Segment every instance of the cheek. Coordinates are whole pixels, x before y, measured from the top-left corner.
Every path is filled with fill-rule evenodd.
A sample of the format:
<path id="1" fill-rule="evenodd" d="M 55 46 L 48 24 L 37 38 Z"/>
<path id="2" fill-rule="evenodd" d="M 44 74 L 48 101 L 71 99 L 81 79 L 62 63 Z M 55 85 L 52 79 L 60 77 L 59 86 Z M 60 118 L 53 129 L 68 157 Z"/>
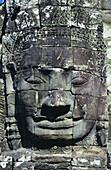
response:
<path id="1" fill-rule="evenodd" d="M 86 96 L 82 96 L 76 95 L 75 99 L 75 103 L 73 115 L 73 118 L 84 118 L 86 120 L 97 120 L 98 116 L 98 111 L 99 99 L 96 97 L 88 96 L 84 95 Z"/>
<path id="2" fill-rule="evenodd" d="M 18 98 L 22 106 L 23 105 L 25 107 L 37 107 L 38 103 L 38 92 L 33 90 L 29 90 L 27 91 L 23 91 L 19 93 L 18 94 Z"/>

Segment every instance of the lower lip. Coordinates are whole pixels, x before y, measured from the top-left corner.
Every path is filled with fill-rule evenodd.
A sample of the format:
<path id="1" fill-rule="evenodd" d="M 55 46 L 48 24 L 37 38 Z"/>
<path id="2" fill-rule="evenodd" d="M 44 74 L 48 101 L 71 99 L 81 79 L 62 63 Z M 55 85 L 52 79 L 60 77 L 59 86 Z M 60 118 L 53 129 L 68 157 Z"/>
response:
<path id="1" fill-rule="evenodd" d="M 36 124 L 36 127 L 46 129 L 53 129 L 51 130 L 55 129 L 56 130 L 62 129 L 66 128 L 64 129 L 68 128 L 72 128 L 74 125 L 73 119 L 63 119 L 65 120 L 51 122 L 47 120 L 43 120 L 39 122 L 34 123 Z"/>
<path id="2" fill-rule="evenodd" d="M 95 121 L 90 121 L 82 119 L 83 120 L 73 121 L 73 119 L 68 119 L 70 120 L 66 120 L 58 122 L 53 122 L 52 123 L 48 121 L 42 121 L 34 124 L 35 136 L 39 137 L 41 139 L 49 139 L 54 140 L 59 139 L 70 140 L 74 139 L 73 140 L 79 139 L 78 140 L 83 138 L 83 137 L 87 135 L 85 134 L 89 134 L 89 133 L 95 124 Z M 56 123 L 57 123 L 57 127 L 56 124 Z M 64 124 L 65 123 L 67 124 Z"/>

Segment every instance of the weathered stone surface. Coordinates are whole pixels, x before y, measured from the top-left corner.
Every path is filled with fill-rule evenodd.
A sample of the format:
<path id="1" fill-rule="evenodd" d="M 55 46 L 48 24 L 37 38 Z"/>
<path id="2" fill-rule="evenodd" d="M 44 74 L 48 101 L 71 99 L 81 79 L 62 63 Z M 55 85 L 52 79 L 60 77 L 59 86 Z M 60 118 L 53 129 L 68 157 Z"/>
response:
<path id="1" fill-rule="evenodd" d="M 9 94 L 14 92 L 15 91 L 14 88 L 14 83 L 12 79 L 10 72 L 9 74 L 6 74 L 6 94 Z"/>
<path id="2" fill-rule="evenodd" d="M 51 1 L 45 0 L 39 0 L 40 7 L 41 6 L 54 5 L 54 6 L 57 5 L 67 5 L 67 1 L 69 0 L 49 0 Z"/>
<path id="3" fill-rule="evenodd" d="M 73 59 L 72 48 L 60 47 L 46 47 L 48 48 L 43 48 L 42 57 L 42 61 L 40 62 L 44 64 L 43 65 L 47 66 L 58 67 L 69 67 L 73 65 Z"/>
<path id="4" fill-rule="evenodd" d="M 86 7 L 90 7 L 91 8 L 92 7 L 97 8 L 101 7 L 100 4 L 101 6 L 101 1 L 99 0 L 68 0 L 68 4 L 71 6 L 75 6 Z"/>
<path id="5" fill-rule="evenodd" d="M 102 0 L 102 8 L 107 10 L 110 9 L 111 9 L 111 1 L 109 0 Z"/>
<path id="6" fill-rule="evenodd" d="M 0 95 L 4 95 L 4 83 L 3 79 L 0 79 Z"/>
<path id="7" fill-rule="evenodd" d="M 15 30 L 19 30 L 32 29 L 34 27 L 40 27 L 40 20 L 39 11 L 39 7 L 35 5 L 35 8 L 33 5 L 33 8 L 29 8 L 22 11 L 21 9 L 20 13 L 19 11 L 15 20 L 15 26 L 16 24 Z M 10 24 L 9 22 L 9 26 L 10 28 Z"/>
<path id="8" fill-rule="evenodd" d="M 4 134 L 5 129 L 5 125 L 4 127 L 6 115 L 5 104 L 5 97 L 2 95 L 0 95 L 0 140 L 3 140 L 4 138 L 4 136 L 5 132 Z"/>
<path id="9" fill-rule="evenodd" d="M 52 47 L 42 48 L 38 47 L 34 48 L 34 47 L 27 51 L 23 51 L 25 52 L 21 55 L 21 65 L 20 63 L 21 68 L 28 68 L 34 66 L 36 66 L 39 65 L 37 66 L 48 67 L 46 66 L 51 67 L 56 67 L 54 68 L 59 67 L 57 68 L 62 67 L 69 67 L 73 66 L 73 59 L 72 48 L 58 47 Z"/>
<path id="10" fill-rule="evenodd" d="M 0 4 L 0 41 L 1 43 L 1 39 L 3 26 L 5 15 L 5 8 L 4 4 Z"/>
<path id="11" fill-rule="evenodd" d="M 72 85 L 71 90 L 73 94 L 85 95 L 89 95 L 97 97 L 104 96 L 105 94 L 105 86 L 104 82 L 102 82 L 101 78 L 97 76 L 90 74 L 86 72 L 78 71 L 72 71 Z"/>
<path id="12" fill-rule="evenodd" d="M 53 170 L 51 169 L 55 170 L 59 170 L 64 169 L 64 166 L 66 170 L 70 170 L 71 168 L 71 167 L 70 163 L 62 162 L 63 163 L 58 163 L 58 162 L 54 164 L 53 162 L 53 164 L 49 163 L 43 163 L 39 162 L 35 164 L 35 169 L 42 170 L 48 170 L 46 169 Z"/>
<path id="13" fill-rule="evenodd" d="M 72 167 L 72 170 L 108 170 L 107 167 L 100 168 L 96 167 L 95 168 L 87 167 Z"/>
<path id="14" fill-rule="evenodd" d="M 54 170 L 52 169 L 63 170 L 61 169 L 71 170 L 78 169 L 105 170 L 107 166 L 107 161 L 109 161 L 108 169 L 110 166 L 110 151 L 108 151 L 108 159 L 106 147 L 108 135 L 108 114 L 106 100 L 106 96 L 109 94 L 107 102 L 110 106 L 110 84 L 107 92 L 105 84 L 110 78 L 106 78 L 105 70 L 106 68 L 104 64 L 108 64 L 105 60 L 106 52 L 105 54 L 106 46 L 103 39 L 103 20 L 106 25 L 109 21 L 108 17 L 103 18 L 101 8 L 101 2 L 96 0 L 34 0 L 10 0 L 6 0 L 6 17 L 3 24 L 3 32 L 1 57 L 4 76 L 4 83 L 1 80 L 0 93 L 3 96 L 5 91 L 5 96 L 7 115 L 6 121 L 3 112 L 4 107 L 2 101 L 0 104 L 1 111 L 0 128 L 0 150 L 5 157 L 0 159 L 2 163 L 1 168 L 18 170 L 25 169 L 34 169 L 43 170 L 47 169 Z M 105 40 L 110 41 L 110 30 L 105 36 Z M 110 139 L 110 130 L 109 132 L 109 141 Z M 110 49 L 110 44 L 107 48 Z M 11 155 L 11 160 L 8 159 Z M 3 85 L 5 84 L 5 89 Z"/>
<path id="15" fill-rule="evenodd" d="M 89 120 L 96 120 L 105 115 L 106 115 L 105 113 L 101 111 L 102 104 L 101 103 L 101 98 L 99 98 L 91 96 L 86 96 L 88 95 L 84 96 L 76 95 L 75 100 L 75 106 L 73 116 L 74 119 L 83 118 L 84 116 L 84 119 Z M 93 118 L 92 116 L 93 114 Z M 96 107 L 93 107 L 94 106 Z"/>
<path id="16" fill-rule="evenodd" d="M 23 90 L 28 90 L 33 89 L 38 91 L 43 90 L 70 90 L 71 88 L 71 77 L 72 71 L 70 71 L 58 68 L 53 69 L 45 67 L 43 69 L 41 68 L 36 69 L 38 68 L 23 70 L 25 71 L 20 71 L 17 76 L 17 80 L 16 85 L 18 91 Z"/>
<path id="17" fill-rule="evenodd" d="M 12 158 L 13 157 L 9 156 L 4 157 L 6 156 L 1 156 L 0 161 L 0 170 L 4 170 L 2 169 L 7 170 L 13 169 L 12 168 Z"/>
<path id="18" fill-rule="evenodd" d="M 111 139 L 111 122 L 110 124 L 111 120 L 111 115 L 109 115 L 109 137 L 108 137 L 110 141 Z"/>
<path id="19" fill-rule="evenodd" d="M 97 125 L 97 138 L 99 145 L 103 146 L 107 146 L 106 145 L 108 141 L 108 131 L 109 125 L 107 121 L 106 122 L 104 121 L 100 121 L 102 122 L 98 122 Z"/>
<path id="20" fill-rule="evenodd" d="M 89 147 L 85 146 L 84 147 L 78 146 L 74 146 L 73 149 L 73 156 L 72 165 L 76 167 L 76 166 L 87 167 L 93 168 L 93 167 L 97 168 L 96 167 L 102 168 L 105 167 L 107 163 L 106 160 L 107 156 L 106 151 L 103 147 L 103 150 L 101 147 L 93 146 L 87 146 Z"/>
<path id="21" fill-rule="evenodd" d="M 15 116 L 15 93 L 11 93 L 13 94 L 9 94 L 7 97 L 7 102 L 8 108 L 7 113 L 9 117 L 11 116 Z"/>
<path id="22" fill-rule="evenodd" d="M 108 167 L 110 170 L 111 166 L 111 143 L 109 141 L 107 144 L 108 156 Z"/>
<path id="23" fill-rule="evenodd" d="M 44 28 L 40 28 L 40 29 L 36 31 L 35 29 L 35 37 L 33 38 L 37 39 L 36 45 L 37 44 L 39 46 L 64 46 L 68 47 L 71 46 L 71 32 L 70 28 L 66 27 L 42 27 Z M 31 36 L 31 33 L 30 34 Z"/>
<path id="24" fill-rule="evenodd" d="M 93 127 L 95 122 L 94 121 L 86 120 L 79 120 L 81 121 L 74 122 L 73 133 L 73 139 L 76 140 L 83 138 L 85 135 L 86 137 L 86 133 L 87 135 L 91 130 Z"/>
<path id="25" fill-rule="evenodd" d="M 92 51 L 88 50 L 85 48 L 80 48 L 74 47 L 73 49 L 73 53 L 74 65 L 88 65 L 91 59 L 92 61 L 92 59 L 95 60 L 92 58 L 96 57 L 94 56 Z"/>
<path id="26" fill-rule="evenodd" d="M 53 26 L 70 26 L 71 24 L 71 7 L 69 6 L 49 6 L 51 5 L 44 7 L 40 7 L 41 17 L 41 25 L 46 26 L 52 25 Z"/>
<path id="27" fill-rule="evenodd" d="M 89 8 L 83 8 L 73 7 L 72 10 L 72 14 L 71 18 L 72 22 L 71 20 L 71 25 L 79 27 L 78 26 L 81 28 L 96 28 L 97 25 L 101 23 L 101 14 L 100 12 L 95 10 L 95 13 L 92 13 L 92 10 Z M 77 14 L 78 12 L 78 16 Z"/>
<path id="28" fill-rule="evenodd" d="M 34 7 L 36 7 L 34 6 L 38 4 L 38 0 L 30 0 L 32 1 L 27 0 L 21 1 L 23 0 L 15 0 L 15 3 L 18 7 L 19 5 L 21 9 L 28 9 Z"/>
<path id="29" fill-rule="evenodd" d="M 18 170 L 25 169 L 29 169 L 30 167 L 30 170 L 34 170 L 36 167 L 35 168 L 34 163 L 30 162 L 24 162 L 20 161 L 22 162 L 15 162 L 14 165 L 13 170 Z"/>

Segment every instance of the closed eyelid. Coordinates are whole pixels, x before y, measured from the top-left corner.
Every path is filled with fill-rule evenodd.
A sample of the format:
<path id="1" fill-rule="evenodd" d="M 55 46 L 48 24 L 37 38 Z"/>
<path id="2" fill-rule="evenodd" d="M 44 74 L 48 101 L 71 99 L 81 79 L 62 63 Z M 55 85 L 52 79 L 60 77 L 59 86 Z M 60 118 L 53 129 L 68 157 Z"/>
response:
<path id="1" fill-rule="evenodd" d="M 47 82 L 45 80 L 40 77 L 36 76 L 38 77 L 34 77 L 33 75 L 29 77 L 24 80 L 31 84 L 41 84 Z"/>
<path id="2" fill-rule="evenodd" d="M 89 78 L 87 78 L 83 76 L 78 76 L 74 77 L 71 81 L 71 84 L 73 84 L 73 86 L 81 86 L 85 84 L 89 81 Z"/>

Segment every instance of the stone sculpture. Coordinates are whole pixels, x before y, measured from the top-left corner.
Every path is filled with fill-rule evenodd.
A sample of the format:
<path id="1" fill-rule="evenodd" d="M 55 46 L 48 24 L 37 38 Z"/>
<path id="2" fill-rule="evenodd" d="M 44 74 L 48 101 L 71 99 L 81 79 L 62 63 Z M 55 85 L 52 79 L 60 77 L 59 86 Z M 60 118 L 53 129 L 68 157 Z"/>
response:
<path id="1" fill-rule="evenodd" d="M 51 1 L 46 0 L 42 1 L 14 0 L 16 1 L 7 1 L 6 6 L 7 12 L 7 16 L 5 32 L 2 39 L 3 44 L 2 59 L 4 71 L 6 90 L 7 117 L 6 122 L 6 139 L 4 140 L 8 145 L 4 151 L 8 150 L 8 152 L 4 152 L 4 156 L 14 157 L 14 169 L 25 168 L 33 168 L 42 170 L 45 169 L 78 169 L 86 168 L 88 169 L 97 167 L 101 169 L 106 167 L 106 148 L 108 125 L 108 118 L 105 110 L 106 100 L 106 94 L 105 81 L 106 81 L 104 65 L 105 57 L 105 45 L 103 39 L 103 27 L 101 13 L 98 9 L 100 6 L 100 2 L 94 1 L 59 1 L 55 0 Z M 12 161 L 8 161 L 10 167 L 12 167 Z M 24 161 L 20 159 L 24 157 Z"/>

